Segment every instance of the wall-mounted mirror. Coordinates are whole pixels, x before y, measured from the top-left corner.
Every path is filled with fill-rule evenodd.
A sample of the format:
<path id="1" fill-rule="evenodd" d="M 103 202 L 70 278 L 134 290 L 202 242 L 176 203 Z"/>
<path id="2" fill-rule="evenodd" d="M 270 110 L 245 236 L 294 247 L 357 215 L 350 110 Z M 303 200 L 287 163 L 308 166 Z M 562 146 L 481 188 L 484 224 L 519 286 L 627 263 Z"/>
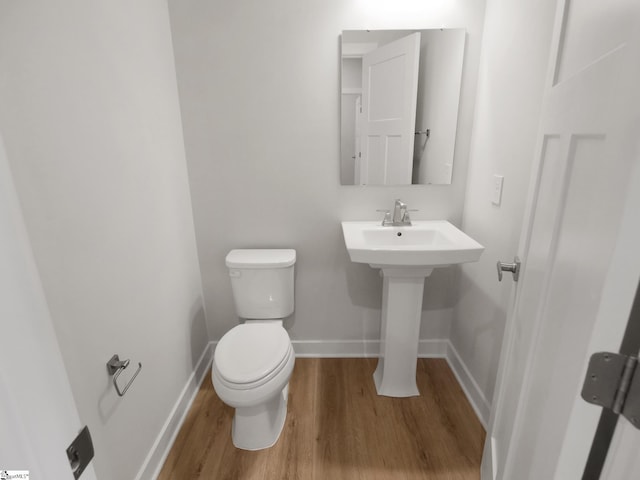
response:
<path id="1" fill-rule="evenodd" d="M 451 184 L 464 51 L 465 35 L 464 29 L 434 29 L 430 30 L 411 30 L 343 31 L 341 41 L 341 184 L 349 185 Z"/>

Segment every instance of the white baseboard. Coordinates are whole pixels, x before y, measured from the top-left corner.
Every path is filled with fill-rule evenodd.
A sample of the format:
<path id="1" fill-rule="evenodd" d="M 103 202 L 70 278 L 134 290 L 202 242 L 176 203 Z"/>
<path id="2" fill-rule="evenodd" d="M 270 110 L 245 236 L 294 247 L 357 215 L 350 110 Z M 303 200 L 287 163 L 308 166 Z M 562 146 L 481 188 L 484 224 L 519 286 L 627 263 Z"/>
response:
<path id="1" fill-rule="evenodd" d="M 305 358 L 362 358 L 377 357 L 379 352 L 379 341 L 373 340 L 356 340 L 352 341 L 334 340 L 329 341 L 321 340 L 292 340 L 292 344 L 296 357 Z"/>
<path id="2" fill-rule="evenodd" d="M 169 452 L 182 425 L 204 378 L 209 369 L 213 357 L 214 347 L 214 342 L 210 342 L 204 350 L 194 370 L 190 376 L 160 432 L 137 475 L 134 480 L 151 480 L 157 478 Z"/>
<path id="3" fill-rule="evenodd" d="M 467 398 L 483 426 L 487 430 L 491 407 L 483 393 L 450 341 L 446 340 L 448 348 L 446 357 L 451 368 Z"/>
<path id="4" fill-rule="evenodd" d="M 431 340 L 419 340 L 418 349 L 418 358 L 446 358 L 448 350 L 448 340 L 444 339 L 433 339 Z"/>
<path id="5" fill-rule="evenodd" d="M 149 453 L 135 480 L 151 480 L 156 479 L 190 408 L 213 358 L 216 342 L 210 342 L 203 353 Z M 490 413 L 490 405 L 464 363 L 451 343 L 448 339 L 419 340 L 418 358 L 446 358 L 463 391 L 483 426 L 486 430 Z M 337 341 L 309 341 L 293 340 L 292 344 L 297 357 L 320 358 L 365 358 L 378 357 L 380 342 L 376 340 Z"/>
<path id="6" fill-rule="evenodd" d="M 297 357 L 304 358 L 369 358 L 378 356 L 380 349 L 380 340 L 355 340 L 351 341 L 335 340 L 328 341 L 322 340 L 315 341 L 297 340 L 293 340 L 292 344 Z M 442 358 L 446 357 L 448 349 L 448 340 L 444 339 L 437 339 L 433 340 L 419 340 L 418 356 L 422 358 Z"/>

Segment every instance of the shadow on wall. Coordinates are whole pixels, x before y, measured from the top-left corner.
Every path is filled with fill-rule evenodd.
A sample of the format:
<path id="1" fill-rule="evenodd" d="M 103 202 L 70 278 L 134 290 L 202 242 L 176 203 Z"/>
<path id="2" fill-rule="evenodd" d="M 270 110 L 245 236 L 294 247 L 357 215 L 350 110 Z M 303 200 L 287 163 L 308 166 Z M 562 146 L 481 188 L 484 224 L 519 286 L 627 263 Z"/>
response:
<path id="1" fill-rule="evenodd" d="M 117 395 L 116 394 L 112 382 L 112 377 L 107 373 L 106 366 L 105 369 L 105 385 L 104 389 L 100 395 L 98 401 L 98 413 L 103 424 L 106 424 L 111 417 L 115 412 L 119 404 Z"/>
<path id="2" fill-rule="evenodd" d="M 209 342 L 209 337 L 207 327 L 206 317 L 202 298 L 198 297 L 197 301 L 193 305 L 190 312 L 191 323 L 190 336 L 191 358 L 192 365 L 194 372 L 204 350 L 207 346 Z"/>
<path id="3" fill-rule="evenodd" d="M 190 350 L 192 370 L 194 371 L 203 353 L 209 342 L 209 338 L 207 330 L 205 313 L 203 305 L 203 299 L 199 296 L 197 300 L 193 305 L 190 310 L 189 316 L 191 324 L 190 331 Z M 105 425 L 108 422 L 121 404 L 120 400 L 115 391 L 113 384 L 113 378 L 107 371 L 105 363 L 105 381 L 104 388 L 100 395 L 98 402 L 98 410 L 100 418 Z M 118 380 L 119 385 L 126 385 L 136 370 L 137 364 L 132 360 L 130 367 L 124 370 Z"/>
<path id="4" fill-rule="evenodd" d="M 294 309 L 294 313 L 283 320 L 283 326 L 285 330 L 290 331 L 295 323 L 295 311 Z"/>
<path id="5" fill-rule="evenodd" d="M 459 267 L 455 266 L 440 268 L 435 268 L 430 276 L 425 279 L 423 295 L 422 311 L 450 309 L 454 307 L 457 301 L 457 281 L 459 277 Z"/>
<path id="6" fill-rule="evenodd" d="M 354 305 L 371 309 L 381 309 L 383 281 L 379 269 L 372 268 L 367 264 L 351 262 L 345 255 L 346 269 L 346 281 L 349 296 Z M 458 275 L 457 268 L 453 267 L 435 268 L 431 275 L 425 279 L 422 309 L 424 311 L 445 309 L 454 307 L 457 300 L 455 287 Z"/>
<path id="7" fill-rule="evenodd" d="M 380 270 L 371 268 L 368 264 L 358 263 L 354 263 L 349 260 L 348 256 L 345 256 L 345 269 L 348 294 L 354 305 L 370 309 L 381 309 L 382 298 L 382 279 L 380 275 Z"/>
<path id="8" fill-rule="evenodd" d="M 478 287 L 470 277 L 462 272 L 460 280 L 460 305 L 470 301 L 483 307 L 475 310 L 473 321 L 469 322 L 462 320 L 457 328 L 458 334 L 454 345 L 465 363 L 469 366 L 476 365 L 472 372 L 487 400 L 491 402 L 495 385 L 497 369 L 502 348 L 503 335 L 507 317 L 507 307 L 510 303 L 511 286 L 505 282 L 492 287 L 501 289 L 500 295 L 490 295 L 483 289 Z M 481 365 L 484 371 L 480 372 L 474 371 L 477 365 Z"/>

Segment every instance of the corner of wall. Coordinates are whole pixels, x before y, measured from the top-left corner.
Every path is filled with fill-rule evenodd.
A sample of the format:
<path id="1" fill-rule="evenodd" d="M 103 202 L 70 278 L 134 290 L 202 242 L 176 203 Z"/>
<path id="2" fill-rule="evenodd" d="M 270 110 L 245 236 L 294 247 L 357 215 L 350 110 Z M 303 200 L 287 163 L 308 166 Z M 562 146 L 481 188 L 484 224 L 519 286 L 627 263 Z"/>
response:
<path id="1" fill-rule="evenodd" d="M 183 389 L 161 429 L 134 480 L 155 480 L 160 472 L 175 440 L 184 422 L 203 381 L 209 371 L 213 358 L 215 343 L 210 341 L 202 354 L 193 372 L 188 379 Z"/>

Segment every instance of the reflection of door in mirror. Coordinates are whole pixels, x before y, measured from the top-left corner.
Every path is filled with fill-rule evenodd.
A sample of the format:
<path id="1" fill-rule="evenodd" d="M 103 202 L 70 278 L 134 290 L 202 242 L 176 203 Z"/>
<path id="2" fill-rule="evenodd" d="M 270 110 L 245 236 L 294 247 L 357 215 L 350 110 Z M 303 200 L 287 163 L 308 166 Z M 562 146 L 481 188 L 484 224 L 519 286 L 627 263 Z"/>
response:
<path id="1" fill-rule="evenodd" d="M 360 184 L 389 185 L 410 184 L 412 177 L 412 162 L 414 139 L 420 45 L 420 33 L 415 33 L 385 45 L 363 56 L 362 67 L 362 104 L 361 133 Z"/>
<path id="2" fill-rule="evenodd" d="M 461 29 L 428 29 L 417 31 L 413 30 L 343 31 L 341 45 L 341 97 L 342 101 L 341 130 L 341 181 L 343 185 L 451 184 L 465 41 L 465 32 Z M 385 47 L 399 40 L 411 38 L 414 33 L 420 33 L 420 50 L 418 63 L 417 94 L 409 97 L 415 102 L 414 124 L 408 128 L 407 145 L 413 143 L 414 150 L 399 154 L 400 139 L 391 131 L 374 135 L 373 129 L 391 125 L 391 118 L 400 118 L 404 99 L 402 82 L 394 85 L 385 75 L 390 72 L 402 72 L 403 68 L 387 68 L 394 62 L 401 63 L 400 58 L 389 54 L 388 63 L 383 59 L 371 61 L 373 75 L 362 65 L 366 58 L 384 52 Z M 365 90 L 369 86 L 375 91 L 389 83 L 388 91 L 378 98 Z M 362 120 L 360 133 L 356 132 L 358 119 Z M 362 98 L 362 113 L 355 104 Z M 355 144 L 362 139 L 361 149 Z M 392 104 L 393 99 L 399 100 L 397 104 Z M 396 166 L 398 171 L 391 171 Z"/>

